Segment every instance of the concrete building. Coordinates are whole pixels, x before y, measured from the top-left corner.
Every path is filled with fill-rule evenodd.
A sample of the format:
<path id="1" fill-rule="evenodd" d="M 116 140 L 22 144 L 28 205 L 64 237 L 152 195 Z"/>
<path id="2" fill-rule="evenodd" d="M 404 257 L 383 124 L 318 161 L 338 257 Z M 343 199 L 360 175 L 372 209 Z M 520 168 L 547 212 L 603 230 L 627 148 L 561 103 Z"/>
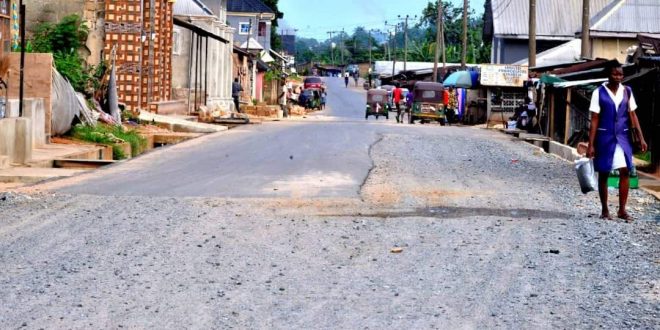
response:
<path id="1" fill-rule="evenodd" d="M 172 87 L 174 99 L 184 100 L 188 107 L 188 111 L 196 111 L 199 106 L 203 104 L 211 108 L 218 108 L 224 110 L 231 110 L 233 104 L 231 94 L 231 84 L 234 76 L 232 65 L 233 43 L 234 29 L 227 25 L 227 0 L 178 0 L 174 5 L 174 24 L 172 61 L 173 69 Z"/>
<path id="2" fill-rule="evenodd" d="M 245 49 L 248 48 L 257 50 L 266 50 L 271 49 L 271 30 L 272 22 L 277 18 L 274 12 L 260 0 L 227 0 L 227 24 L 236 30 L 235 34 L 234 41 L 237 46 Z M 253 45 L 245 47 L 241 47 L 241 45 L 247 44 L 248 38 Z"/>
<path id="3" fill-rule="evenodd" d="M 268 54 L 271 48 L 271 29 L 272 23 L 276 18 L 276 14 L 267 6 L 259 0 L 227 0 L 227 22 L 231 27 L 235 29 L 234 40 L 234 45 L 240 49 L 252 54 L 250 59 L 248 72 L 239 72 L 238 78 L 243 85 L 247 85 L 249 88 L 243 90 L 249 90 L 249 95 L 251 100 L 263 101 L 263 97 L 264 75 L 258 72 L 267 69 L 267 65 L 259 59 L 262 54 Z"/>

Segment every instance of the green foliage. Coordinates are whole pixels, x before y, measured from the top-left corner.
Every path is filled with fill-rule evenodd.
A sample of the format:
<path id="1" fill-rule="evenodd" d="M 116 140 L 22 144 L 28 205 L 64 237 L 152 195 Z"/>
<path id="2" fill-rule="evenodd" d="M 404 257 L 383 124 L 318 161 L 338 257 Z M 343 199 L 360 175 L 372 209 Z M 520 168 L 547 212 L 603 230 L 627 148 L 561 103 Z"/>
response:
<path id="1" fill-rule="evenodd" d="M 38 25 L 35 29 L 34 35 L 32 39 L 28 41 L 26 48 L 27 52 L 48 53 L 53 53 L 55 67 L 72 85 L 76 91 L 89 93 L 100 88 L 101 84 L 100 82 L 107 68 L 104 62 L 98 66 L 88 66 L 77 51 L 84 46 L 89 33 L 89 29 L 78 15 L 70 15 L 65 17 L 57 24 L 47 22 Z"/>
<path id="2" fill-rule="evenodd" d="M 32 39 L 35 52 L 51 53 L 68 53 L 79 50 L 85 43 L 90 30 L 83 22 L 80 16 L 74 15 L 65 16 L 59 23 L 55 24 L 47 22 L 38 25 L 35 29 L 34 37 Z"/>
<path id="3" fill-rule="evenodd" d="M 282 77 L 283 73 L 283 72 L 276 68 L 271 67 L 271 70 L 267 71 L 264 76 L 264 80 L 267 82 L 270 82 L 274 80 L 278 80 Z"/>
<path id="4" fill-rule="evenodd" d="M 388 52 L 400 62 L 404 57 L 404 35 L 402 26 L 398 26 L 396 34 L 391 39 L 387 31 L 368 31 L 363 27 L 356 28 L 351 35 L 344 33 L 335 34 L 333 38 L 320 42 L 314 39 L 302 38 L 296 38 L 296 59 L 298 63 L 314 62 L 339 64 L 341 57 L 340 52 L 343 48 L 344 64 L 356 63 L 369 61 L 369 42 L 371 38 L 371 60 L 388 60 Z M 437 5 L 437 1 L 430 1 L 421 14 L 421 18 L 416 22 L 411 19 L 408 26 L 408 61 L 433 61 L 435 52 Z M 447 0 L 443 0 L 444 17 L 445 53 L 447 62 L 461 63 L 463 26 L 462 6 Z M 483 40 L 483 18 L 477 16 L 474 11 L 468 10 L 468 36 L 467 63 L 485 63 L 490 61 L 490 40 Z M 333 41 L 337 46 L 333 53 L 331 45 Z"/>
<path id="5" fill-rule="evenodd" d="M 130 144 L 132 156 L 136 156 L 143 152 L 147 147 L 147 140 L 143 137 L 133 130 L 126 130 L 121 126 L 102 125 L 100 124 L 94 127 L 80 124 L 74 126 L 70 134 L 73 137 L 80 140 L 101 144 L 111 145 L 113 148 L 113 158 L 118 160 L 126 158 L 119 144 L 126 142 Z"/>

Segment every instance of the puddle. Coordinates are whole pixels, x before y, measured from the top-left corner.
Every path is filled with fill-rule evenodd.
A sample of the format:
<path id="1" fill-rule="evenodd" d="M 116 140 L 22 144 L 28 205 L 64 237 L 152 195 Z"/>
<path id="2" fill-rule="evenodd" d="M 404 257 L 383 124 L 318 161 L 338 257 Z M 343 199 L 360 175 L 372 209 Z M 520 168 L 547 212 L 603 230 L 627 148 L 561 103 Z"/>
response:
<path id="1" fill-rule="evenodd" d="M 508 209 L 486 208 L 441 207 L 434 207 L 430 208 L 422 208 L 411 211 L 388 211 L 366 214 L 356 214 L 344 215 L 336 214 L 330 216 L 349 216 L 375 218 L 391 218 L 414 217 L 452 218 L 483 217 L 498 217 L 520 219 L 569 219 L 572 215 L 568 213 L 530 209 Z"/>

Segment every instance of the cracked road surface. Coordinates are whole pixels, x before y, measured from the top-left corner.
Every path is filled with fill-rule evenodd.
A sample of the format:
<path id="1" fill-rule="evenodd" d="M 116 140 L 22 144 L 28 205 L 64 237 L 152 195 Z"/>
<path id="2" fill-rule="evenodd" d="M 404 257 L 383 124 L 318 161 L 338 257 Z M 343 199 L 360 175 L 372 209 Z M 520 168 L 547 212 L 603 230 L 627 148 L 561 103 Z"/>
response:
<path id="1" fill-rule="evenodd" d="M 570 164 L 501 134 L 476 128 L 427 125 L 399 125 L 391 121 L 364 121 L 362 115 L 363 91 L 341 88 L 339 79 L 330 80 L 329 110 L 301 120 L 244 127 L 150 153 L 126 163 L 76 177 L 0 195 L 0 328 L 279 328 L 597 328 L 657 328 L 660 310 L 660 241 L 658 201 L 638 190 L 631 193 L 630 210 L 639 219 L 633 224 L 598 220 L 598 196 L 581 194 Z"/>

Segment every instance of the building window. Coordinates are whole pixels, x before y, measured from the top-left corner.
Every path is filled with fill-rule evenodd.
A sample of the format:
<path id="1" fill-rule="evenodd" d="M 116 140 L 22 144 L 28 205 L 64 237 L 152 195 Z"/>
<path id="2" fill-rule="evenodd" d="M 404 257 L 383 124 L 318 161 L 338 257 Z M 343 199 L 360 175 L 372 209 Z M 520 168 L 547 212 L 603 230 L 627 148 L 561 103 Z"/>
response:
<path id="1" fill-rule="evenodd" d="M 251 34 L 251 23 L 249 22 L 240 22 L 239 25 L 239 34 L 242 35 L 246 35 Z"/>
<path id="2" fill-rule="evenodd" d="M 266 22 L 259 22 L 258 29 L 258 36 L 261 37 L 265 37 L 266 35 L 266 26 L 267 26 Z"/>
<path id="3" fill-rule="evenodd" d="M 172 53 L 175 55 L 179 55 L 181 54 L 182 44 L 183 40 L 182 39 L 181 29 L 173 29 L 173 36 Z"/>

